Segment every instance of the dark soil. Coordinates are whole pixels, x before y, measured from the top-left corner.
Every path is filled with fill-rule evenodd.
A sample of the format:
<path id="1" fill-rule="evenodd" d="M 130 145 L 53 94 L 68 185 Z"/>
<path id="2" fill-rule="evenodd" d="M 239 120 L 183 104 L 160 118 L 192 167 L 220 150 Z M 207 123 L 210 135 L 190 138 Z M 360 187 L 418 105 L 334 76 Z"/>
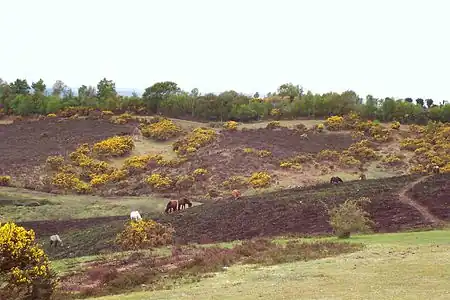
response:
<path id="1" fill-rule="evenodd" d="M 114 124 L 106 120 L 78 119 L 55 119 L 57 118 L 34 121 L 26 121 L 16 122 L 6 125 L 0 125 L 0 175 L 8 175 L 17 180 L 21 180 L 25 177 L 34 176 L 38 176 L 38 174 L 33 174 L 33 169 L 43 164 L 48 156 L 60 154 L 65 155 L 76 149 L 77 146 L 83 143 L 94 143 L 117 134 L 126 133 L 131 133 L 132 129 L 131 125 L 122 125 Z"/>
<path id="2" fill-rule="evenodd" d="M 407 194 L 411 198 L 424 206 L 428 208 L 429 212 L 440 219 L 446 221 L 450 220 L 450 176 L 447 174 L 440 174 L 428 178 L 424 181 L 414 186 Z"/>

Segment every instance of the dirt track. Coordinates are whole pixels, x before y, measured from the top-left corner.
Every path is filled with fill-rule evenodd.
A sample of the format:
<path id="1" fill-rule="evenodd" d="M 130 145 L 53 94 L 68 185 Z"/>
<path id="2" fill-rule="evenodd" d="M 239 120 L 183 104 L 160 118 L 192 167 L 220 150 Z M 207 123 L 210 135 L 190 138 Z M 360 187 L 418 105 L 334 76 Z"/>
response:
<path id="1" fill-rule="evenodd" d="M 129 133 L 133 129 L 128 125 L 121 125 L 113 124 L 105 120 L 71 119 L 47 119 L 38 121 L 23 121 L 5 125 L 0 125 L 0 175 L 4 175 L 17 176 L 19 180 L 26 176 L 39 175 L 37 174 L 32 174 L 33 168 L 43 164 L 48 156 L 59 154 L 66 154 L 67 151 L 73 151 L 80 143 L 92 143 L 123 132 Z"/>

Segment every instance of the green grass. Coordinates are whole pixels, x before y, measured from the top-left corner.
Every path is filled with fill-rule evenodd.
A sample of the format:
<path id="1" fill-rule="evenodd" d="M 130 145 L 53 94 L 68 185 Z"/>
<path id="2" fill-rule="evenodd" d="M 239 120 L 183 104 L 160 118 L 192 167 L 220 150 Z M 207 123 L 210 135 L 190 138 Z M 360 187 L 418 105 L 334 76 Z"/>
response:
<path id="1" fill-rule="evenodd" d="M 158 213 L 164 211 L 167 199 L 146 196 L 138 197 L 121 197 L 107 198 L 94 196 L 62 195 L 56 195 L 24 190 L 16 188 L 0 188 L 0 220 L 5 221 L 13 221 L 18 222 L 40 220 L 59 220 L 98 217 L 108 216 L 127 215 L 133 210 L 138 210 L 142 213 Z M 39 206 L 21 206 L 11 205 L 11 201 L 22 202 L 38 202 L 44 204 Z"/>
<path id="2" fill-rule="evenodd" d="M 367 248 L 359 252 L 312 261 L 289 263 L 267 267 L 238 265 L 231 267 L 225 272 L 219 273 L 215 276 L 198 282 L 179 286 L 172 290 L 163 290 L 151 292 L 141 292 L 97 298 L 103 300 L 125 299 L 129 300 L 154 299 L 314 299 L 450 299 L 450 242 L 448 238 L 450 230 L 353 236 L 350 241 L 367 243 Z"/>

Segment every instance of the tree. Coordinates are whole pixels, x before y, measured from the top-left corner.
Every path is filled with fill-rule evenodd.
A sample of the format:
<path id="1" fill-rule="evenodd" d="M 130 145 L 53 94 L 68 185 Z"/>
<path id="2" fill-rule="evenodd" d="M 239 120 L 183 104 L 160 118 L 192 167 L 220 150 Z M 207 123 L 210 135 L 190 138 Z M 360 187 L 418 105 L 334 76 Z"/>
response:
<path id="1" fill-rule="evenodd" d="M 53 84 L 52 89 L 52 95 L 54 96 L 61 97 L 62 93 L 67 89 L 67 87 L 63 81 L 59 80 L 58 80 Z"/>
<path id="2" fill-rule="evenodd" d="M 10 223 L 0 224 L 0 278 L 6 281 L 6 288 L 3 292 L 7 293 L 10 292 L 14 293 L 14 300 L 22 297 L 30 299 L 50 299 L 55 284 L 54 275 L 50 270 L 48 258 L 42 249 L 35 243 L 35 235 L 33 230 L 28 230 L 11 222 Z M 0 299 L 6 299 L 4 295 L 0 294 Z"/>
<path id="3" fill-rule="evenodd" d="M 181 91 L 181 90 L 175 82 L 166 81 L 164 82 L 158 82 L 150 87 L 146 88 L 142 96 L 143 101 L 152 112 L 156 113 L 162 100 L 163 100 L 172 94 L 175 94 Z"/>
<path id="4" fill-rule="evenodd" d="M 25 95 L 29 94 L 30 90 L 30 87 L 27 82 L 26 79 L 20 80 L 22 79 L 16 79 L 16 81 L 15 82 L 10 84 L 10 87 L 12 91 L 12 93 L 16 94 Z"/>
<path id="5" fill-rule="evenodd" d="M 349 238 L 352 232 L 363 232 L 368 231 L 373 223 L 368 217 L 368 213 L 363 210 L 360 205 L 364 203 L 370 203 L 370 199 L 366 197 L 362 197 L 358 199 L 348 199 L 343 203 L 336 207 L 328 211 L 330 218 L 330 223 L 336 235 L 340 238 Z"/>
<path id="6" fill-rule="evenodd" d="M 286 97 L 284 96 L 289 96 L 291 103 L 295 98 L 296 97 L 301 97 L 303 93 L 303 88 L 302 88 L 298 85 L 295 86 L 291 83 L 287 83 L 280 86 L 277 91 L 279 96 Z"/>
<path id="7" fill-rule="evenodd" d="M 432 107 L 434 101 L 432 100 L 434 99 L 426 99 L 426 103 L 428 108 Z"/>
<path id="8" fill-rule="evenodd" d="M 46 89 L 46 85 L 45 85 L 43 80 L 41 78 L 39 81 L 35 82 L 33 82 L 31 86 L 34 91 L 35 94 L 39 94 L 42 95 L 44 94 Z"/>
<path id="9" fill-rule="evenodd" d="M 260 97 L 260 95 L 257 91 L 253 96 L 254 99 L 255 97 L 255 99 Z"/>
<path id="10" fill-rule="evenodd" d="M 416 104 L 421 106 L 422 108 L 424 105 L 424 100 L 421 98 L 417 98 L 416 100 Z"/>
<path id="11" fill-rule="evenodd" d="M 413 99 L 409 97 L 404 99 L 406 102 L 412 103 L 413 101 Z"/>
<path id="12" fill-rule="evenodd" d="M 97 85 L 97 97 L 103 99 L 116 97 L 117 95 L 115 84 L 112 80 L 108 80 L 104 77 Z"/>

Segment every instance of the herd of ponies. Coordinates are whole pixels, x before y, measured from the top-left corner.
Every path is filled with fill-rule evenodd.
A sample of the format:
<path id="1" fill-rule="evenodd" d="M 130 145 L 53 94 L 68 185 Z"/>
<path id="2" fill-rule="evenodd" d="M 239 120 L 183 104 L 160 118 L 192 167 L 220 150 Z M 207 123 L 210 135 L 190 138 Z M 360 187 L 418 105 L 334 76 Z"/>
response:
<path id="1" fill-rule="evenodd" d="M 186 198 L 182 198 L 181 200 L 169 200 L 166 206 L 165 213 L 170 213 L 179 210 L 185 209 L 187 204 L 189 208 L 193 205 L 190 200 Z M 55 248 L 59 244 L 63 247 L 63 242 L 58 234 L 50 235 L 50 246 L 54 245 Z M 130 214 L 131 221 L 138 221 L 143 220 L 139 212 L 140 211 L 132 211 Z M 330 183 L 334 185 L 344 182 L 339 176 L 334 176 L 330 178 Z M 235 200 L 241 198 L 241 192 L 235 188 L 231 193 L 232 196 Z M 436 165 L 432 167 L 432 171 L 435 175 L 440 173 L 440 167 Z M 366 175 L 362 173 L 359 177 L 359 180 L 366 180 Z"/>

